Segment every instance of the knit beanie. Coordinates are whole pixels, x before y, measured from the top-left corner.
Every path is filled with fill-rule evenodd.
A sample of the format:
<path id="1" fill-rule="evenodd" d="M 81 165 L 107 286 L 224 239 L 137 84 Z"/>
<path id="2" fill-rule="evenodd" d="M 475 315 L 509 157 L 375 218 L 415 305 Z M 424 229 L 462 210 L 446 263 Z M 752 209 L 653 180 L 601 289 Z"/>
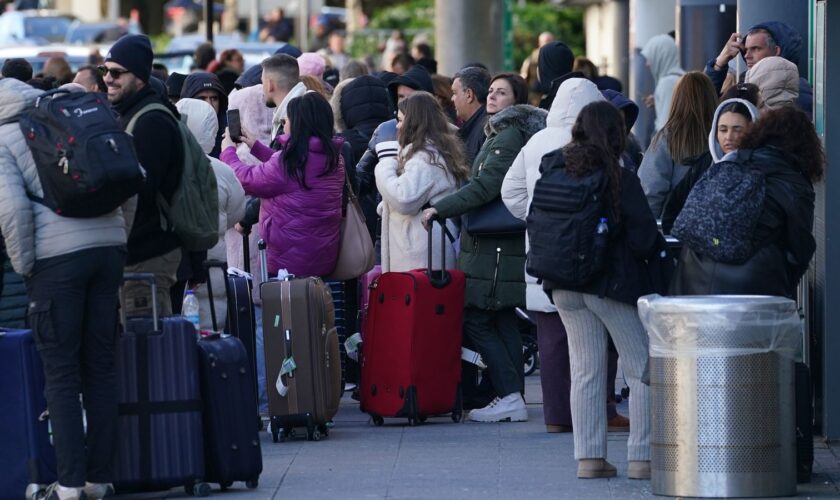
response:
<path id="1" fill-rule="evenodd" d="M 323 57 L 318 54 L 310 52 L 306 52 L 297 58 L 301 76 L 308 75 L 314 76 L 320 79 L 323 75 L 326 67 L 326 62 Z"/>
<path id="2" fill-rule="evenodd" d="M 149 38 L 144 35 L 126 35 L 118 40 L 110 49 L 105 59 L 106 62 L 111 61 L 121 65 L 142 81 L 148 82 L 151 74 L 153 59 L 153 54 L 151 44 Z"/>

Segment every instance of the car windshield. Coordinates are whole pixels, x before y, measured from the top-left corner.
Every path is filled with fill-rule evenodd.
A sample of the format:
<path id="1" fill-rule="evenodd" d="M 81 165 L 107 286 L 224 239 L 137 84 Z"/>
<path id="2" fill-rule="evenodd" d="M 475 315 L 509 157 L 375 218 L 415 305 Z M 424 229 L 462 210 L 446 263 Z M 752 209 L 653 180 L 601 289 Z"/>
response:
<path id="1" fill-rule="evenodd" d="M 67 31 L 71 22 L 68 18 L 62 17 L 28 17 L 24 19 L 24 27 L 25 37 L 30 38 L 42 38 L 52 42 L 60 42 L 64 41 Z"/>

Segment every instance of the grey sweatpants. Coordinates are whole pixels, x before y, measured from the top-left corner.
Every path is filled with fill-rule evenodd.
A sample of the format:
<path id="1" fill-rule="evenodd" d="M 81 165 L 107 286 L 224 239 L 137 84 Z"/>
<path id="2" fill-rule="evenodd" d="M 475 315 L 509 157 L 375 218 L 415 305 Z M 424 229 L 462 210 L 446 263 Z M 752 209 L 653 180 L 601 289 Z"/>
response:
<path id="1" fill-rule="evenodd" d="M 640 381 L 648 356 L 648 337 L 640 321 L 635 307 L 606 298 L 602 299 L 594 295 L 556 289 L 551 294 L 567 331 L 571 374 L 571 405 L 575 453 L 575 459 L 607 458 L 606 393 L 607 361 L 607 329 L 611 336 L 622 360 L 623 369 L 630 389 L 630 432 L 628 444 L 628 461 L 650 460 L 650 398 L 649 387 Z"/>

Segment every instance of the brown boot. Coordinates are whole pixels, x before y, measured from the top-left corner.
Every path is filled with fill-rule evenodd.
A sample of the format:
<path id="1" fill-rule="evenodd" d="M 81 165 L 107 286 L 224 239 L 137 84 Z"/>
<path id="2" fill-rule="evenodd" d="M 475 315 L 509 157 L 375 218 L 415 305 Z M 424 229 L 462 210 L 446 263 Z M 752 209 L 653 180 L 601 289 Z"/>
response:
<path id="1" fill-rule="evenodd" d="M 645 480 L 651 478 L 651 463 L 648 459 L 648 461 L 629 461 L 628 465 L 627 474 L 629 479 L 638 479 Z"/>
<path id="2" fill-rule="evenodd" d="M 546 433 L 568 433 L 573 431 L 572 426 L 562 425 L 546 424 Z"/>
<path id="3" fill-rule="evenodd" d="M 630 420 L 626 417 L 620 414 L 617 414 L 613 417 L 609 418 L 607 423 L 608 427 L 607 428 L 608 432 L 629 432 L 630 428 Z"/>
<path id="4" fill-rule="evenodd" d="M 577 477 L 582 479 L 605 478 L 615 477 L 617 472 L 615 467 L 604 459 L 579 459 L 578 464 Z"/>

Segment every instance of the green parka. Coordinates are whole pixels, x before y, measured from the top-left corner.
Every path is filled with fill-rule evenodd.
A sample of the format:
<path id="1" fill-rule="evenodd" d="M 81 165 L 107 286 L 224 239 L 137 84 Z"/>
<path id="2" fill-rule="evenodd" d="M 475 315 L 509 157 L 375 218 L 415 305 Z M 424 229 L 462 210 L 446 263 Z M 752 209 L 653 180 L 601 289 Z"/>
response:
<path id="1" fill-rule="evenodd" d="M 529 105 L 516 105 L 507 108 L 494 115 L 489 119 L 485 129 L 487 139 L 473 162 L 470 183 L 454 193 L 432 204 L 441 218 L 459 217 L 500 197 L 501 186 L 506 173 L 521 149 L 533 134 L 546 127 L 546 111 Z M 517 307 L 525 307 L 525 244 L 524 235 L 512 237 L 496 237 L 474 236 L 462 230 L 460 245 L 459 268 L 467 275 L 466 294 L 466 306 L 487 310 L 499 310 Z"/>

